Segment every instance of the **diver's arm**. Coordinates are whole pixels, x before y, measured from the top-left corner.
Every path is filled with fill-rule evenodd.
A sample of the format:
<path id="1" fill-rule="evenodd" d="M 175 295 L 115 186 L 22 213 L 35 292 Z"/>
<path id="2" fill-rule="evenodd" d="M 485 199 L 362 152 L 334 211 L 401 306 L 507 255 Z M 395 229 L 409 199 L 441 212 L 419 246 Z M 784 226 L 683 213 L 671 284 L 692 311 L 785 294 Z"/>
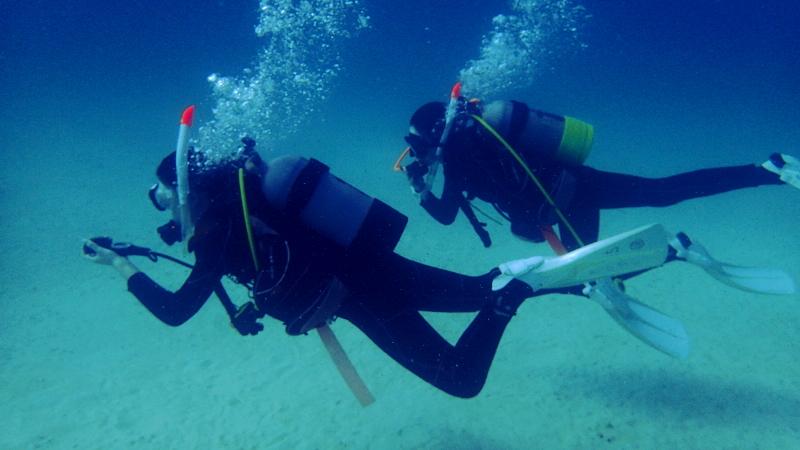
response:
<path id="1" fill-rule="evenodd" d="M 177 292 L 173 293 L 163 288 L 142 272 L 125 257 L 118 254 L 111 249 L 99 246 L 91 240 L 86 239 L 83 246 L 91 248 L 91 252 L 83 251 L 83 257 L 95 263 L 113 266 L 127 282 L 128 288 L 149 311 L 164 323 L 173 326 L 177 326 L 185 322 L 195 314 L 210 296 L 222 276 L 217 264 L 209 264 L 208 261 L 216 261 L 214 244 L 218 241 L 209 239 L 206 245 L 198 249 L 198 263 L 184 284 Z"/>
<path id="2" fill-rule="evenodd" d="M 454 180 L 454 176 L 449 176 L 445 173 L 444 185 L 441 198 L 437 198 L 431 191 L 424 191 L 420 196 L 420 205 L 437 221 L 445 225 L 449 225 L 453 223 L 459 210 L 461 193 L 462 189 Z"/>
<path id="3" fill-rule="evenodd" d="M 156 317 L 164 323 L 171 326 L 179 326 L 195 315 L 208 299 L 219 281 L 220 277 L 205 273 L 201 270 L 194 269 L 188 278 L 177 292 L 172 292 L 163 288 L 143 272 L 137 271 L 128 278 L 128 290 Z"/>
<path id="4" fill-rule="evenodd" d="M 210 297 L 215 288 L 219 286 L 220 281 L 225 272 L 222 255 L 224 250 L 224 240 L 220 238 L 220 233 L 225 233 L 227 229 L 214 228 L 214 231 L 209 233 L 202 238 L 193 238 L 189 245 L 196 257 L 195 264 L 189 276 L 178 290 L 174 292 L 165 289 L 142 272 L 135 273 L 128 278 L 128 290 L 155 316 L 164 323 L 171 326 L 179 326 L 194 316 Z"/>

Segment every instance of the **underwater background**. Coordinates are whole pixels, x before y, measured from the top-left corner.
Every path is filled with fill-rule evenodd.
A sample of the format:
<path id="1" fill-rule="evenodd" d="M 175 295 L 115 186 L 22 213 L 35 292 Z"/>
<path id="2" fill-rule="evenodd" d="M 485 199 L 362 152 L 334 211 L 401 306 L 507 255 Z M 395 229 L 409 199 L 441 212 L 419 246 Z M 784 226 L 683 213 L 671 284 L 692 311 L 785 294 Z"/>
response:
<path id="1" fill-rule="evenodd" d="M 680 362 L 651 349 L 621 330 L 597 305 L 576 297 L 550 296 L 528 301 L 509 325 L 482 393 L 471 401 L 449 397 L 402 369 L 346 321 L 332 325 L 378 402 L 364 409 L 350 394 L 316 336 L 288 337 L 279 322 L 266 318 L 264 333 L 245 339 L 232 330 L 221 307 L 213 299 L 186 325 L 169 329 L 143 309 L 113 270 L 86 262 L 80 256 L 81 239 L 102 234 L 186 257 L 161 243 L 154 229 L 168 219 L 153 209 L 146 195 L 159 160 L 174 148 L 179 114 L 189 103 L 198 105 L 194 143 L 211 155 L 223 156 L 235 149 L 243 132 L 255 137 L 265 159 L 284 154 L 312 156 L 326 162 L 337 175 L 411 217 L 397 252 L 424 263 L 474 275 L 506 260 L 551 252 L 546 246 L 513 239 L 506 225 L 489 224 L 495 245 L 485 250 L 463 217 L 450 227 L 440 226 L 419 207 L 403 176 L 391 172 L 414 108 L 429 100 L 445 100 L 454 81 L 462 79 L 467 93 L 487 100 L 514 98 L 543 110 L 573 116 L 595 125 L 595 143 L 587 164 L 602 169 L 655 177 L 705 167 L 762 162 L 772 151 L 800 154 L 800 6 L 791 1 L 573 1 L 564 0 L 425 2 L 286 0 L 129 2 L 4 0 L 0 4 L 0 283 L 0 448 L 363 448 L 500 449 L 527 448 L 800 448 L 800 296 L 771 297 L 732 290 L 689 265 L 670 264 L 627 283 L 629 294 L 683 321 L 693 341 L 690 357 Z M 779 267 L 800 280 L 800 192 L 783 185 L 738 191 L 663 208 L 628 209 L 604 212 L 601 237 L 657 221 L 672 231 L 685 231 L 720 259 L 745 265 Z M 170 289 L 179 287 L 187 272 L 169 263 L 136 260 L 138 266 Z M 426 315 L 447 338 L 456 339 L 473 316 L 466 314 Z M 235 302 L 247 299 L 245 290 L 230 286 Z"/>

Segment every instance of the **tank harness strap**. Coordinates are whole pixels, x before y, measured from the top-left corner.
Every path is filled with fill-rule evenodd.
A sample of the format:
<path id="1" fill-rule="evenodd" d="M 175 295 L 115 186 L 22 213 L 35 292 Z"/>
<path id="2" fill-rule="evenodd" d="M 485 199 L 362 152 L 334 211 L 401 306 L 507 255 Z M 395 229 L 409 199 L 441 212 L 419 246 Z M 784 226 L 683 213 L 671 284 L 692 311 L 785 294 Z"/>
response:
<path id="1" fill-rule="evenodd" d="M 240 168 L 238 172 L 238 179 L 244 224 L 250 252 L 256 273 L 260 271 L 260 267 L 257 256 L 250 218 L 246 195 L 244 169 Z"/>
<path id="2" fill-rule="evenodd" d="M 320 337 L 342 377 L 362 406 L 366 407 L 373 403 L 375 399 L 361 378 L 329 325 L 325 324 L 317 328 Z M 291 208 L 298 213 L 307 202 L 317 185 L 321 176 L 328 172 L 328 166 L 312 158 L 308 164 L 301 172 L 297 178 L 300 186 L 297 195 L 292 195 L 288 201 L 287 208 Z M 244 173 L 244 169 L 240 168 L 238 173 L 240 194 L 245 227 L 251 254 L 256 271 L 260 271 L 246 197 Z"/>
<path id="3" fill-rule="evenodd" d="M 577 233 L 572 225 L 563 213 L 552 197 L 547 191 L 541 182 L 532 171 L 524 160 L 498 132 L 480 116 L 476 115 L 471 116 L 479 123 L 503 145 L 520 165 L 540 191 L 546 200 L 554 209 L 560 220 L 567 228 L 570 233 L 579 244 L 580 246 L 584 246 L 585 244 Z"/>
<path id="4" fill-rule="evenodd" d="M 294 184 L 296 186 L 289 195 L 286 206 L 286 212 L 292 215 L 298 215 L 308 203 L 315 191 L 323 175 L 328 172 L 329 167 L 323 163 L 317 160 L 312 158 L 304 168 L 300 171 Z"/>
<path id="5" fill-rule="evenodd" d="M 355 396 L 363 407 L 369 406 L 376 400 L 357 372 L 354 366 L 348 357 L 343 348 L 330 327 L 326 325 L 317 328 L 318 333 L 342 377 Z"/>

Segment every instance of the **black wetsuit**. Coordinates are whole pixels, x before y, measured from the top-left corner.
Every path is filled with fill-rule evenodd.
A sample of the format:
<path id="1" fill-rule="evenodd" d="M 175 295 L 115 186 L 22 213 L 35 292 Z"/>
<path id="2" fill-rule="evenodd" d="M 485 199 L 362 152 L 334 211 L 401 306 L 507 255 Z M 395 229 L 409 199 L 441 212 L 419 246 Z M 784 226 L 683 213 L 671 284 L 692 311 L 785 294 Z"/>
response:
<path id="1" fill-rule="evenodd" d="M 491 282 L 496 270 L 480 276 L 467 276 L 424 265 L 391 252 L 365 257 L 343 254 L 276 211 L 264 211 L 264 205 L 254 205 L 258 217 L 269 218 L 268 225 L 282 234 L 263 234 L 258 240 L 261 276 L 278 266 L 278 275 L 266 277 L 278 281 L 267 296 L 256 295 L 256 302 L 272 316 L 287 323 L 301 310 L 318 298 L 332 279 L 338 279 L 347 291 L 335 316 L 351 322 L 392 358 L 424 380 L 450 394 L 461 397 L 472 397 L 481 390 L 501 337 L 510 319 L 510 315 L 498 314 L 494 306 L 501 296 L 514 297 L 510 300 L 515 306 L 533 294 L 526 284 L 514 281 L 502 290 L 492 293 Z M 150 312 L 166 324 L 177 326 L 189 319 L 202 307 L 221 278 L 228 275 L 260 292 L 257 274 L 247 246 L 241 210 L 235 203 L 213 206 L 199 222 L 190 246 L 196 257 L 196 265 L 182 287 L 175 293 L 163 289 L 142 272 L 129 278 L 128 288 Z M 421 316 L 420 311 L 449 312 L 479 312 L 454 346 L 449 343 Z M 546 294 L 553 291 L 539 291 L 537 295 Z M 257 192 L 249 196 L 255 200 Z"/>
<path id="2" fill-rule="evenodd" d="M 784 183 L 776 175 L 756 165 L 747 165 L 699 170 L 662 178 L 648 178 L 602 171 L 586 166 L 566 166 L 553 161 L 545 161 L 523 154 L 527 163 L 559 206 L 584 242 L 591 243 L 598 239 L 600 210 L 633 207 L 659 207 L 672 205 L 685 200 L 713 195 L 733 190 L 764 185 L 775 185 Z M 561 238 L 567 249 L 574 249 L 580 246 L 559 219 L 538 188 L 496 139 L 471 119 L 451 135 L 443 151 L 444 186 L 440 199 L 429 192 L 421 197 L 421 204 L 430 215 L 445 225 L 452 223 L 466 199 L 478 198 L 496 207 L 511 223 L 512 232 L 521 237 L 538 242 L 542 241 L 540 226 L 558 224 Z M 513 147 L 532 147 L 531 142 L 524 146 L 512 136 L 504 136 Z M 516 103 L 515 108 L 526 108 L 523 104 Z"/>

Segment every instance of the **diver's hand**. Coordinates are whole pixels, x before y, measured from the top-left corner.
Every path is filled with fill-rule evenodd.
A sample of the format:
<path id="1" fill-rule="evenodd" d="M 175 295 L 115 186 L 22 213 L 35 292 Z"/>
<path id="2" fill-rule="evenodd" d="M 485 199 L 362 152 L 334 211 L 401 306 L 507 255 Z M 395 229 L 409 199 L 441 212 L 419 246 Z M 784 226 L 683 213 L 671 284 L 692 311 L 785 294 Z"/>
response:
<path id="1" fill-rule="evenodd" d="M 93 262 L 104 265 L 112 265 L 126 281 L 133 275 L 139 272 L 139 269 L 130 262 L 127 258 L 120 255 L 108 248 L 102 246 L 89 239 L 83 241 L 82 251 L 83 257 Z"/>
<path id="2" fill-rule="evenodd" d="M 430 189 L 426 180 L 419 178 L 421 179 L 416 179 L 410 180 L 411 187 L 413 192 L 418 195 L 422 195 L 430 191 Z"/>
<path id="3" fill-rule="evenodd" d="M 243 336 L 249 335 L 254 336 L 264 329 L 264 325 L 256 321 L 259 319 L 258 310 L 253 302 L 248 302 L 238 308 L 236 315 L 232 318 L 231 322 L 235 329 Z"/>
<path id="4" fill-rule="evenodd" d="M 83 257 L 90 261 L 103 265 L 113 265 L 115 258 L 124 258 L 114 251 L 108 248 L 101 246 L 89 239 L 84 239 L 82 250 Z"/>
<path id="5" fill-rule="evenodd" d="M 430 190 L 430 186 L 426 177 L 428 173 L 428 167 L 418 161 L 416 161 L 406 166 L 405 171 L 406 175 L 414 193 L 421 194 Z"/>

